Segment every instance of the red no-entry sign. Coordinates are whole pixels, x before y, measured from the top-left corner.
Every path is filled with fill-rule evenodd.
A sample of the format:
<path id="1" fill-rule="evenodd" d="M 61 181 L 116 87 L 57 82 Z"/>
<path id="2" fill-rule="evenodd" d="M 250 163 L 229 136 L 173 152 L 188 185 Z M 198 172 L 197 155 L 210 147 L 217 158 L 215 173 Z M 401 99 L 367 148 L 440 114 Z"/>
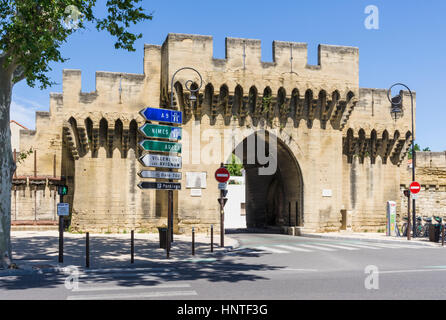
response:
<path id="1" fill-rule="evenodd" d="M 221 183 L 224 183 L 228 181 L 230 177 L 230 173 L 229 172 L 226 168 L 222 167 L 220 167 L 220 168 L 216 170 L 215 175 L 216 180 Z"/>
<path id="2" fill-rule="evenodd" d="M 421 188 L 420 184 L 417 182 L 412 182 L 409 189 L 412 194 L 416 194 L 420 192 Z"/>

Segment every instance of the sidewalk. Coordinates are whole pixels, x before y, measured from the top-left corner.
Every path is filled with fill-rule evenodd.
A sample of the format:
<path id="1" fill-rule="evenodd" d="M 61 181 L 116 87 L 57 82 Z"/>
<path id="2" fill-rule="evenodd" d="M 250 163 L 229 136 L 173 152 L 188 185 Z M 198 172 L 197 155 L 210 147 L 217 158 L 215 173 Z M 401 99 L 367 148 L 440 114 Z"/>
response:
<path id="1" fill-rule="evenodd" d="M 174 242 L 171 249 L 169 259 L 166 258 L 166 250 L 159 247 L 159 234 L 150 234 L 134 233 L 135 245 L 134 264 L 130 264 L 131 252 L 131 234 L 94 234 L 90 233 L 90 269 L 100 268 L 139 267 L 157 262 L 170 263 L 179 261 L 192 263 L 214 259 L 220 254 L 230 251 L 238 246 L 238 241 L 225 235 L 225 247 L 219 248 L 220 236 L 214 234 L 214 252 L 210 252 L 210 236 L 195 234 L 195 255 L 192 257 L 192 235 L 174 235 Z M 11 271 L 30 271 L 41 270 L 45 271 L 58 270 L 68 266 L 85 267 L 86 234 L 78 234 L 64 233 L 64 263 L 58 264 L 59 231 L 13 231 L 11 235 L 14 261 L 20 269 Z"/>
<path id="2" fill-rule="evenodd" d="M 358 232 L 340 231 L 342 232 L 320 233 L 302 234 L 303 237 L 320 238 L 338 240 L 354 240 L 368 242 L 400 243 L 408 244 L 418 246 L 432 246 L 436 247 L 441 246 L 441 242 L 438 243 L 430 242 L 428 238 L 413 238 L 409 241 L 406 237 L 396 237 L 388 236 L 384 233 L 362 232 Z"/>

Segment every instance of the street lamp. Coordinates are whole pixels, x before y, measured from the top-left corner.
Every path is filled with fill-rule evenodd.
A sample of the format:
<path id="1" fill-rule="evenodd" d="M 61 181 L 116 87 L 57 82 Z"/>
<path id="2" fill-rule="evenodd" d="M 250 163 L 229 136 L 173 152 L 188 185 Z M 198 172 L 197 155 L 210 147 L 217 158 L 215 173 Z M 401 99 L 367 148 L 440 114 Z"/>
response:
<path id="1" fill-rule="evenodd" d="M 391 112 L 392 116 L 396 121 L 399 115 L 403 113 L 402 106 L 402 102 L 403 98 L 401 93 L 398 95 L 390 98 L 391 94 L 391 90 L 396 86 L 401 86 L 405 87 L 408 91 L 410 95 L 411 99 L 411 123 L 412 127 L 411 136 L 412 163 L 412 182 L 415 182 L 415 170 L 416 156 L 415 149 L 414 126 L 414 117 L 413 100 L 413 96 L 412 92 L 408 86 L 404 84 L 400 83 L 396 83 L 390 87 L 387 93 L 388 100 L 391 102 L 392 106 Z M 413 220 L 412 218 L 413 226 L 413 237 L 416 237 L 416 214 L 415 199 L 413 199 Z"/>
<path id="2" fill-rule="evenodd" d="M 174 85 L 174 79 L 177 73 L 183 70 L 191 70 L 197 73 L 200 79 L 200 85 L 196 89 L 192 89 L 193 81 L 188 79 L 185 83 L 186 89 L 190 91 L 190 95 L 189 99 L 192 105 L 198 98 L 194 95 L 201 89 L 203 82 L 201 74 L 195 69 L 191 67 L 184 67 L 177 70 L 173 75 L 171 79 L 171 109 L 174 109 L 173 97 Z M 168 190 L 168 200 L 169 204 L 168 211 L 169 211 L 168 218 L 168 232 L 171 236 L 171 240 L 173 241 L 173 190 Z M 169 180 L 169 182 L 173 182 L 173 180 Z M 170 168 L 169 171 L 173 171 Z"/>

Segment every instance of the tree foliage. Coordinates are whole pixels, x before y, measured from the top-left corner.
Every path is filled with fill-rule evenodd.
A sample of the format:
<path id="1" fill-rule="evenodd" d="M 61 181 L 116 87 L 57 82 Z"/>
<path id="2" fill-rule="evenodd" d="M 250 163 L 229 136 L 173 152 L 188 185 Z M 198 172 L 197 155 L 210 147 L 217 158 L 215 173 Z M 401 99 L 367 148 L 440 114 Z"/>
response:
<path id="1" fill-rule="evenodd" d="M 242 174 L 241 170 L 243 169 L 243 165 L 239 158 L 234 154 L 231 155 L 230 163 L 226 165 L 227 168 L 230 173 L 231 176 L 242 176 Z"/>
<path id="2" fill-rule="evenodd" d="M 116 39 L 115 48 L 119 48 L 134 51 L 134 44 L 137 39 L 141 38 L 143 34 L 135 34 L 129 31 L 131 25 L 147 20 L 152 19 L 152 14 L 148 14 L 138 3 L 142 0 L 110 0 L 106 1 L 107 15 L 103 18 L 99 18 L 93 13 L 97 0 L 0 0 L 0 50 L 4 59 L 3 69 L 12 71 L 14 76 L 13 81 L 15 83 L 25 78 L 29 86 L 34 87 L 37 82 L 43 90 L 54 83 L 48 78 L 47 74 L 50 69 L 50 62 L 64 62 L 68 60 L 61 55 L 60 48 L 74 32 L 85 28 L 90 23 L 94 25 L 97 30 L 101 31 L 105 30 Z"/>
<path id="3" fill-rule="evenodd" d="M 46 74 L 51 70 L 50 63 L 55 62 L 63 63 L 68 59 L 62 56 L 60 49 L 72 34 L 93 25 L 98 31 L 105 31 L 115 38 L 115 48 L 134 51 L 134 44 L 136 40 L 141 38 L 143 34 L 133 33 L 128 29 L 135 24 L 152 19 L 152 14 L 146 13 L 144 9 L 138 5 L 141 0 L 107 0 L 106 4 L 107 12 L 104 18 L 99 17 L 95 6 L 98 0 L 0 0 L 0 175 L 0 268 L 12 267 L 12 248 L 10 238 L 11 212 L 11 179 L 16 166 L 12 158 L 9 120 L 12 91 L 14 84 L 22 80 L 26 79 L 28 85 L 34 87 L 37 83 L 42 90 L 54 84 Z M 33 152 L 29 150 L 19 154 L 17 159 L 18 163 Z"/>

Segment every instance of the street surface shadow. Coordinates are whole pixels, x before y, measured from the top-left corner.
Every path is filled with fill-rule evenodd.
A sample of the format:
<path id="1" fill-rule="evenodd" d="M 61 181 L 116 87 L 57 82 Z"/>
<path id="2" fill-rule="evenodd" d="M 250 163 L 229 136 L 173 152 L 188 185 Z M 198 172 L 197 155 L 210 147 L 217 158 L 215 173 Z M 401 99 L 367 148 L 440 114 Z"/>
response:
<path id="1" fill-rule="evenodd" d="M 166 259 L 166 250 L 159 248 L 158 242 L 141 239 L 135 239 L 135 263 L 130 265 L 130 240 L 98 236 L 90 237 L 90 269 L 85 269 L 85 238 L 74 238 L 65 239 L 64 246 L 64 262 L 62 266 L 76 266 L 80 273 L 80 282 L 98 284 L 112 281 L 117 285 L 125 287 L 140 286 L 150 286 L 164 283 L 168 281 L 189 281 L 201 279 L 213 282 L 226 282 L 233 283 L 245 281 L 267 280 L 266 276 L 257 274 L 261 272 L 279 270 L 286 267 L 271 266 L 266 264 L 247 263 L 240 260 L 244 257 L 259 257 L 265 253 L 254 250 L 246 251 L 235 251 L 227 253 L 219 252 L 210 252 L 210 245 L 203 243 L 197 243 L 195 250 L 196 256 L 191 256 L 191 242 L 175 240 L 171 253 L 171 259 Z M 42 237 L 37 236 L 26 238 L 12 238 L 15 251 L 15 262 L 19 265 L 30 262 L 34 265 L 43 268 L 32 273 L 11 273 L 6 276 L 0 276 L 0 289 L 15 290 L 35 288 L 53 288 L 63 285 L 70 274 L 60 271 L 45 272 L 45 266 L 57 265 L 58 257 L 58 239 L 54 237 Z"/>

